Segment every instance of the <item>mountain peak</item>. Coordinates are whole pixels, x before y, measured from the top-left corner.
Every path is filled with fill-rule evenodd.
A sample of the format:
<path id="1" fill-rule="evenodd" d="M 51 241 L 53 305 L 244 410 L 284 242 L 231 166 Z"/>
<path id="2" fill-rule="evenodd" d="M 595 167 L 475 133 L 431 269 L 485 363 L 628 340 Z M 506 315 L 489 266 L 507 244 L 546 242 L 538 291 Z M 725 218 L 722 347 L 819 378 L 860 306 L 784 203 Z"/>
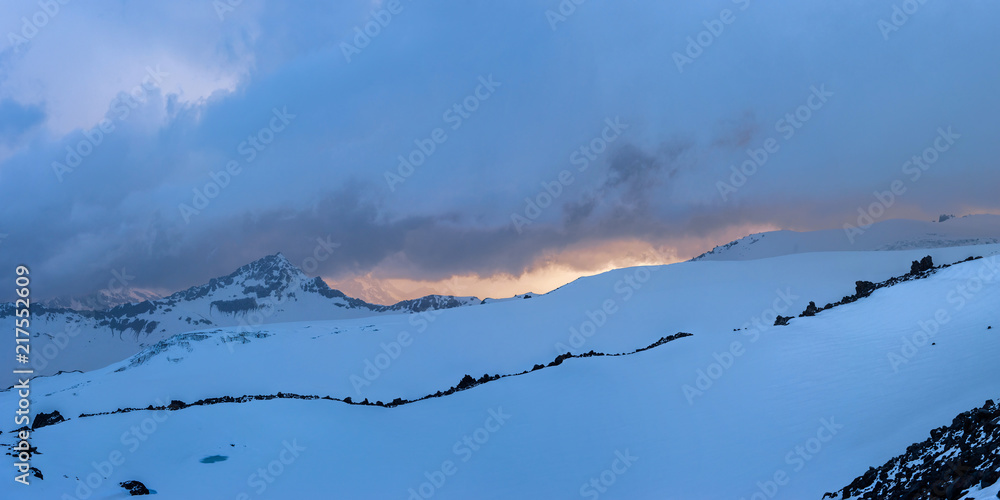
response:
<path id="1" fill-rule="evenodd" d="M 227 287 L 238 287 L 227 293 L 242 297 L 255 296 L 259 299 L 276 293 L 280 296 L 293 287 L 297 288 L 299 284 L 309 281 L 308 277 L 297 267 L 291 264 L 280 252 L 272 255 L 268 255 L 240 267 L 229 275 L 211 279 L 206 285 L 198 286 L 176 293 L 167 298 L 173 301 L 182 300 L 194 300 Z"/>
<path id="2" fill-rule="evenodd" d="M 307 279 L 305 274 L 296 266 L 289 262 L 285 256 L 279 252 L 279 253 L 268 255 L 239 268 L 230 276 L 245 279 L 259 280 L 263 282 L 270 282 L 277 280 L 288 282 L 297 279 Z"/>

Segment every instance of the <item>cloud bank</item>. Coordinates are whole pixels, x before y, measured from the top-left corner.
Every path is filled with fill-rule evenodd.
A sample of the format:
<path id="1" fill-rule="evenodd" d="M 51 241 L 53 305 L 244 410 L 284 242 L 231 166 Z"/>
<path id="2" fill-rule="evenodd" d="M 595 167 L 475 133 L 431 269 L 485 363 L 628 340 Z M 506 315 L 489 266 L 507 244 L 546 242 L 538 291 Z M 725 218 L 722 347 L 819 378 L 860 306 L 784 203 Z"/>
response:
<path id="1" fill-rule="evenodd" d="M 7 2 L 0 14 L 0 174 L 0 270 L 31 263 L 39 297 L 88 293 L 105 286 L 113 271 L 126 269 L 137 287 L 169 291 L 199 283 L 278 250 L 297 263 L 307 258 L 326 240 L 340 246 L 313 271 L 333 282 L 394 280 L 431 283 L 462 277 L 490 279 L 531 275 L 557 265 L 585 274 L 619 264 L 681 260 L 759 228 L 817 229 L 843 226 L 903 174 L 904 164 L 931 147 L 943 126 L 960 136 L 883 217 L 919 217 L 1000 209 L 998 156 L 997 34 L 989 24 L 1000 12 L 996 2 L 943 3 L 800 2 L 782 6 L 753 1 L 603 3 L 544 1 L 503 3 L 476 1 L 453 5 L 387 1 L 337 4 L 250 2 L 219 10 L 210 1 L 138 6 L 115 1 L 61 4 L 53 15 L 32 1 Z M 401 183 L 386 182 L 404 169 Z M 612 259 L 609 247 L 629 258 Z"/>

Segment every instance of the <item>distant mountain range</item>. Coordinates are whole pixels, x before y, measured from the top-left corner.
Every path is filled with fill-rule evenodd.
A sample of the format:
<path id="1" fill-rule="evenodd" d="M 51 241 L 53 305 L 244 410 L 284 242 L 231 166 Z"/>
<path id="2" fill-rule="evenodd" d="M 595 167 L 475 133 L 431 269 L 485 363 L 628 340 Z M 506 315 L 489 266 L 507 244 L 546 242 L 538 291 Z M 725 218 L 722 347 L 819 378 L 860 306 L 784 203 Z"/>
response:
<path id="1" fill-rule="evenodd" d="M 62 296 L 40 302 L 46 307 L 55 309 L 92 310 L 99 310 L 110 309 L 120 305 L 160 299 L 162 295 L 153 291 L 124 287 L 119 290 L 108 288 L 80 296 Z"/>
<path id="2" fill-rule="evenodd" d="M 966 246 L 1000 243 L 1000 215 L 980 214 L 957 218 L 943 214 L 937 222 L 896 219 L 878 222 L 866 227 L 852 225 L 845 228 L 806 232 L 800 232 L 785 230 L 754 234 L 715 248 L 693 259 L 694 261 L 709 260 L 749 260 L 812 252 L 845 251 L 879 251 Z"/>
<path id="3" fill-rule="evenodd" d="M 278 252 L 245 265 L 228 275 L 212 279 L 208 283 L 161 297 L 145 292 L 102 293 L 89 299 L 63 300 L 34 306 L 32 326 L 34 358 L 33 364 L 37 374 L 48 375 L 61 371 L 95 369 L 126 358 L 164 339 L 180 333 L 218 327 L 239 327 L 250 329 L 263 324 L 348 319 L 398 313 L 413 313 L 530 298 L 536 294 L 526 294 L 500 300 L 433 295 L 386 305 L 373 304 L 331 288 L 319 277 L 310 278 Z M 899 250 L 919 248 L 939 248 L 1000 243 L 1000 215 L 975 215 L 958 218 L 941 217 L 941 222 L 898 220 L 878 222 L 849 238 L 844 229 L 809 232 L 779 231 L 752 235 L 716 248 L 692 260 L 749 260 L 801 253 L 832 251 Z M 0 319 L 14 315 L 13 303 L 0 304 Z M 14 378 L 9 374 L 0 374 L 0 386 L 12 385 Z M 100 306 L 120 302 L 112 307 Z"/>
<path id="4" fill-rule="evenodd" d="M 114 307 L 94 310 L 36 305 L 32 307 L 32 333 L 35 353 L 33 364 L 38 374 L 47 375 L 62 370 L 87 370 L 101 367 L 129 356 L 148 346 L 179 333 L 212 327 L 254 327 L 262 324 L 354 318 L 397 313 L 411 313 L 481 304 L 479 298 L 431 295 L 390 305 L 372 304 L 330 288 L 320 277 L 310 278 L 279 253 L 265 257 L 241 267 L 229 275 L 212 279 L 206 284 L 177 292 L 166 297 L 121 304 Z M 14 304 L 0 304 L 0 319 L 14 316 Z M 6 373 L 0 381 L 5 386 L 13 380 Z M 53 347 L 44 347 L 48 341 Z"/>

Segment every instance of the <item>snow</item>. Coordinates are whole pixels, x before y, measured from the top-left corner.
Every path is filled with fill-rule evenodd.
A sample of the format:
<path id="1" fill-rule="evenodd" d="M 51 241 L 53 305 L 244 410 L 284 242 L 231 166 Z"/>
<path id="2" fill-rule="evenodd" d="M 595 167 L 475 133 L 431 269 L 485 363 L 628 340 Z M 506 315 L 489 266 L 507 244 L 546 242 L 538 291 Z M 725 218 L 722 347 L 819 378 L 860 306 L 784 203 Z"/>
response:
<path id="1" fill-rule="evenodd" d="M 798 253 L 833 251 L 899 250 L 979 245 L 1000 243 L 1000 215 L 981 214 L 949 219 L 943 222 L 933 222 L 909 220 L 889 220 L 878 222 L 867 228 L 850 222 L 850 228 L 807 232 L 777 231 L 751 235 L 723 246 L 696 258 L 696 260 L 744 260 L 765 258 Z"/>
<path id="2" fill-rule="evenodd" d="M 998 482 L 993 485 L 984 489 L 976 487 L 969 491 L 964 500 L 995 500 L 1000 497 L 1000 482 Z"/>
<path id="3" fill-rule="evenodd" d="M 208 284 L 182 291 L 165 298 L 146 303 L 152 310 L 127 315 L 119 308 L 97 314 L 118 314 L 114 318 L 125 322 L 144 321 L 155 326 L 143 332 L 113 330 L 107 323 L 107 319 L 69 310 L 43 312 L 35 307 L 31 324 L 33 358 L 32 367 L 37 375 L 51 375 L 61 371 L 89 371 L 119 361 L 174 335 L 205 327 L 241 327 L 248 329 L 271 323 L 357 318 L 404 312 L 414 306 L 437 307 L 449 300 L 460 306 L 478 305 L 480 301 L 473 297 L 446 297 L 430 296 L 389 306 L 372 305 L 328 290 L 324 283 L 320 292 L 317 283 L 278 254 L 244 266 L 231 275 L 213 280 Z M 255 300 L 259 309 L 251 312 L 231 314 L 220 311 L 215 302 L 249 297 Z M 11 387 L 15 382 L 14 376 L 8 372 L 0 373 L 0 387 Z M 256 293 L 258 289 L 271 291 L 263 297 Z"/>
<path id="4" fill-rule="evenodd" d="M 109 309 L 119 305 L 161 299 L 163 295 L 154 291 L 135 288 L 125 288 L 124 284 L 112 282 L 110 287 L 87 295 L 74 297 L 58 297 L 50 300 L 44 301 L 43 305 L 52 308 L 65 308 L 77 310 L 98 310 Z M 123 277 L 120 283 L 126 283 Z"/>
<path id="5" fill-rule="evenodd" d="M 746 261 L 698 261 L 659 267 L 623 269 L 579 280 L 543 296 L 429 313 L 263 325 L 248 333 L 224 326 L 173 338 L 149 351 L 97 370 L 33 379 L 34 411 L 58 410 L 69 420 L 32 432 L 40 453 L 32 461 L 46 476 L 27 489 L 9 480 L 0 484 L 1 497 L 59 498 L 70 494 L 116 450 L 123 459 L 88 498 L 125 498 L 117 483 L 135 478 L 166 498 L 258 498 L 298 498 L 412 498 L 410 491 L 433 491 L 433 498 L 739 498 L 817 499 L 848 484 L 871 466 L 881 465 L 959 414 L 1000 395 L 1000 266 L 1000 244 L 899 251 L 812 252 Z M 272 400 L 78 418 L 79 414 L 229 395 L 288 393 L 389 401 L 397 397 L 411 399 L 456 385 L 463 375 L 516 373 L 553 360 L 565 344 L 574 352 L 628 352 L 680 331 L 694 334 L 632 356 L 579 358 L 521 376 L 505 378 L 447 396 L 392 408 L 354 406 L 327 400 Z M 854 293 L 855 280 L 879 281 L 908 272 L 911 261 L 930 254 L 938 265 L 981 255 L 987 258 L 942 269 L 930 277 L 876 291 L 871 297 L 777 327 L 755 328 L 753 318 L 772 325 L 776 305 L 796 317 L 811 299 L 821 305 Z M 404 331 L 412 340 L 370 384 L 356 389 L 351 376 L 364 377 L 365 360 L 373 360 Z M 571 337 L 611 303 L 613 311 L 582 345 L 572 346 Z M 924 345 L 920 323 L 932 320 L 940 309 L 950 317 Z M 713 374 L 697 396 L 684 388 L 698 386 L 700 373 Z M 613 481 L 606 492 L 584 488 L 589 481 Z M 17 395 L 0 391 L 0 407 L 12 408 Z M 11 422 L 4 420 L 0 442 L 9 442 Z M 216 454 L 227 460 L 208 464 L 200 461 Z M 912 353 L 904 347 L 907 341 L 920 345 Z M 293 458 L 289 446 L 305 447 Z M 260 468 L 274 482 L 261 481 Z"/>

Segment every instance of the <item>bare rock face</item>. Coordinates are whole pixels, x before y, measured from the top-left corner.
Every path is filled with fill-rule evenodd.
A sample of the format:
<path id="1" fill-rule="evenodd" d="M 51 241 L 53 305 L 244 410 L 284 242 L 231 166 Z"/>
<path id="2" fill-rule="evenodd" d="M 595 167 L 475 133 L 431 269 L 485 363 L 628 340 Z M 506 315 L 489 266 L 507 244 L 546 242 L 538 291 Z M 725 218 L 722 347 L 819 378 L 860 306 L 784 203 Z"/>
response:
<path id="1" fill-rule="evenodd" d="M 905 453 L 876 468 L 871 468 L 863 475 L 839 492 L 826 494 L 823 498 L 848 499 L 906 499 L 911 500 L 940 499 L 957 500 L 965 497 L 969 490 L 975 487 L 986 488 L 1000 482 L 1000 406 L 990 400 L 981 408 L 975 409 L 957 416 L 949 427 L 943 427 L 932 430 L 928 439 L 910 446 Z"/>
<path id="2" fill-rule="evenodd" d="M 45 413 L 43 412 L 36 415 L 31 426 L 32 429 L 37 429 L 64 421 L 64 418 L 57 410 L 50 413 Z"/>
<path id="3" fill-rule="evenodd" d="M 144 484 L 138 481 L 131 480 L 120 483 L 120 486 L 127 490 L 131 496 L 150 495 L 150 492 Z"/>

